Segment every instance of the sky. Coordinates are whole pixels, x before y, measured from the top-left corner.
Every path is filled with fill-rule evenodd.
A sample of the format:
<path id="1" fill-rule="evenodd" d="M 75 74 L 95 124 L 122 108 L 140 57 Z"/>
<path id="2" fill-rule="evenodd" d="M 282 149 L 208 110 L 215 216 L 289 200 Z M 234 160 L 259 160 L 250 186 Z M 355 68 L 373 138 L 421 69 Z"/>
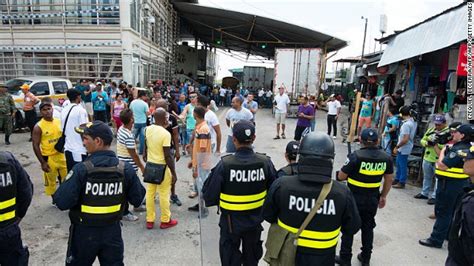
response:
<path id="1" fill-rule="evenodd" d="M 387 18 L 387 32 L 385 36 L 392 33 L 396 30 L 401 30 L 428 18 L 462 2 L 461 0 L 383 0 L 375 1 L 335 0 L 331 1 L 325 0 L 298 0 L 294 1 L 288 0 L 199 0 L 199 4 L 213 7 L 226 9 L 253 14 L 283 21 L 301 26 L 339 38 L 348 42 L 348 46 L 338 51 L 332 60 L 350 56 L 360 56 L 362 49 L 364 26 L 364 21 L 361 16 L 368 18 L 367 37 L 364 53 L 372 52 L 380 49 L 379 44 L 373 39 L 381 37 L 379 29 L 381 14 L 385 14 Z M 218 50 L 219 60 L 218 79 L 232 74 L 227 69 L 241 68 L 245 65 L 273 67 L 273 64 L 266 64 L 242 61 L 230 56 L 227 52 Z M 335 64 L 329 63 L 327 67 L 329 71 L 333 70 Z"/>

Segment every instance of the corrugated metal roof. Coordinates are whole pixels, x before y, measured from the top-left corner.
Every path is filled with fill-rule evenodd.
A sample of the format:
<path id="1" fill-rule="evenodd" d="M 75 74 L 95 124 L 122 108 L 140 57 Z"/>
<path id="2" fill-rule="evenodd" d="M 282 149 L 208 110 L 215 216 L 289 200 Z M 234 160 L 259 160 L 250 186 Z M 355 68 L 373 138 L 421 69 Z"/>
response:
<path id="1" fill-rule="evenodd" d="M 378 66 L 383 66 L 406 59 L 445 48 L 467 39 L 467 5 L 461 5 L 452 10 L 398 34 L 388 42 Z"/>

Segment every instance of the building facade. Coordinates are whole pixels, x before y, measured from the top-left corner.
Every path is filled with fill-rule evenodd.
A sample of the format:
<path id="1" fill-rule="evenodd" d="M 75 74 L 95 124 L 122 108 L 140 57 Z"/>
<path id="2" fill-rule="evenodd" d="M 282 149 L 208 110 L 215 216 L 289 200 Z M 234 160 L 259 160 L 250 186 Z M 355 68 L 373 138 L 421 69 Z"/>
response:
<path id="1" fill-rule="evenodd" d="M 22 76 L 54 76 L 70 79 L 73 83 L 81 79 L 101 79 L 124 80 L 133 84 L 144 84 L 150 80 L 170 80 L 175 72 L 176 47 L 179 27 L 177 14 L 169 0 L 25 0 L 0 0 L 2 22 L 0 26 L 0 81 Z"/>

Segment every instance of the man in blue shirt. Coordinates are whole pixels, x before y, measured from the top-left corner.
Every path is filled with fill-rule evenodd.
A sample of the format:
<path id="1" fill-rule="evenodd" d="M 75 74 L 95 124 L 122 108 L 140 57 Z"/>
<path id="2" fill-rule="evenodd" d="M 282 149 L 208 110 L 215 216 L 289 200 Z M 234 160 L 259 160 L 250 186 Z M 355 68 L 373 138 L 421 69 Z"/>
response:
<path id="1" fill-rule="evenodd" d="M 408 172 L 408 157 L 411 153 L 412 149 L 414 145 L 414 137 L 416 133 L 417 125 L 413 118 L 412 118 L 410 114 L 411 108 L 408 106 L 403 106 L 400 110 L 400 114 L 403 120 L 398 138 L 398 142 L 396 146 L 393 151 L 394 154 L 397 154 L 396 161 L 396 175 L 395 179 L 393 183 L 393 188 L 404 189 L 407 178 Z"/>
<path id="2" fill-rule="evenodd" d="M 149 114 L 149 108 L 147 103 L 145 102 L 147 98 L 146 91 L 139 90 L 138 94 L 138 98 L 132 101 L 129 107 L 132 111 L 134 116 L 134 135 L 135 139 L 139 136 L 139 155 L 143 155 L 144 145 L 144 130 L 147 124 L 147 117 Z"/>
<path id="3" fill-rule="evenodd" d="M 106 105 L 108 101 L 108 97 L 107 92 L 103 91 L 102 84 L 101 82 L 97 82 L 96 87 L 96 91 L 92 93 L 92 99 L 94 114 L 94 120 L 99 120 L 105 123 L 107 123 L 108 122 L 107 117 Z"/>
<path id="4" fill-rule="evenodd" d="M 81 92 L 81 98 L 90 120 L 91 121 L 93 120 L 93 116 L 92 97 L 92 91 L 87 81 L 86 80 L 82 80 L 80 84 L 75 86 L 75 88 Z"/>
<path id="5" fill-rule="evenodd" d="M 247 109 L 252 113 L 253 117 L 251 121 L 255 124 L 255 119 L 256 113 L 258 110 L 258 104 L 255 100 L 254 102 L 254 96 L 253 94 L 249 94 L 247 97 L 246 101 L 244 101 L 243 106 L 243 107 Z"/>

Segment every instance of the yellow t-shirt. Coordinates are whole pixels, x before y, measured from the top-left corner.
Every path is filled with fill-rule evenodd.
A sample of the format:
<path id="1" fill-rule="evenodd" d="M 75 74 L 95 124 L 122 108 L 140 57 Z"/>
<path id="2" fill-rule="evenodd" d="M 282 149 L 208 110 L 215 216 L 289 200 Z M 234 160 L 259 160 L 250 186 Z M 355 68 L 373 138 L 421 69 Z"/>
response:
<path id="1" fill-rule="evenodd" d="M 42 132 L 40 143 L 41 152 L 43 156 L 50 156 L 59 153 L 53 148 L 62 134 L 61 127 L 61 123 L 59 119 L 53 117 L 53 121 L 47 121 L 42 119 L 37 123 L 40 128 Z"/>
<path id="2" fill-rule="evenodd" d="M 171 147 L 171 135 L 166 129 L 161 126 L 155 125 L 147 126 L 145 134 L 147 149 L 147 160 L 152 163 L 161 164 L 166 164 L 163 147 Z"/>

